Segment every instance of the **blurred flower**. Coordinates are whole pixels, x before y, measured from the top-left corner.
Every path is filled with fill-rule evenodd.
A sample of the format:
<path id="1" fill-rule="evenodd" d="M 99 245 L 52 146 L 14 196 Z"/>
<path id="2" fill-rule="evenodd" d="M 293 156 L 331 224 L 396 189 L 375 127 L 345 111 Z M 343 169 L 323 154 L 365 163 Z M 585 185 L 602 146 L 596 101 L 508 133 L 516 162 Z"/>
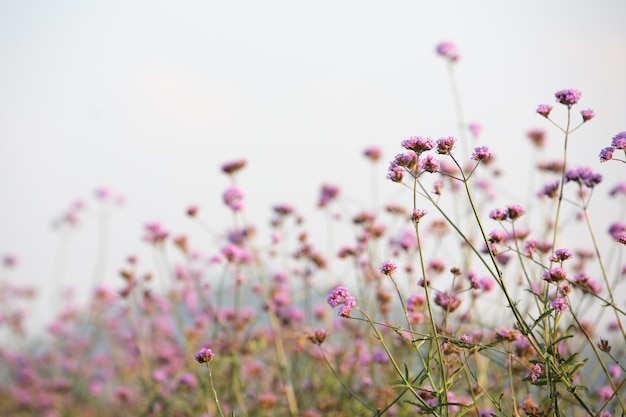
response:
<path id="1" fill-rule="evenodd" d="M 210 348 L 203 347 L 197 352 L 195 356 L 195 360 L 200 363 L 208 363 L 212 361 L 215 355 Z"/>
<path id="2" fill-rule="evenodd" d="M 445 41 L 440 43 L 436 46 L 436 50 L 437 54 L 447 59 L 451 62 L 455 62 L 460 59 L 460 55 L 457 51 L 457 46 L 453 42 Z"/>

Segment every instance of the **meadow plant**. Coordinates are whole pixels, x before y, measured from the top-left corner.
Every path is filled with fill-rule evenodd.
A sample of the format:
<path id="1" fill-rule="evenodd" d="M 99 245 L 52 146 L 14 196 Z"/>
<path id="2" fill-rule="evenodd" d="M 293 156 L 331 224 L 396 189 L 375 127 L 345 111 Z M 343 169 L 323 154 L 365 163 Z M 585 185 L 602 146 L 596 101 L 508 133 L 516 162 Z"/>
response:
<path id="1" fill-rule="evenodd" d="M 346 224 L 353 237 L 330 256 L 316 246 L 303 216 L 289 202 L 273 205 L 267 236 L 246 221 L 245 191 L 235 181 L 245 173 L 246 159 L 227 162 L 220 169 L 231 182 L 220 198 L 233 218 L 231 227 L 217 231 L 198 205 L 187 206 L 185 214 L 218 244 L 205 252 L 195 248 L 189 236 L 173 233 L 161 222 L 146 223 L 143 240 L 155 252 L 158 268 L 146 268 L 132 255 L 120 269 L 117 289 L 96 285 L 86 307 L 69 302 L 47 326 L 45 335 L 28 337 L 24 330 L 25 311 L 36 290 L 12 285 L 10 270 L 19 266 L 16 256 L 5 255 L 0 292 L 0 330 L 6 342 L 0 350 L 0 414 L 15 416 L 288 416 L 292 417 L 414 415 L 453 416 L 618 416 L 626 414 L 626 339 L 623 289 L 626 224 L 616 216 L 604 238 L 592 227 L 590 209 L 605 178 L 588 167 L 572 167 L 568 160 L 569 136 L 596 117 L 591 108 L 574 113 L 582 94 L 574 88 L 555 92 L 555 105 L 540 104 L 535 111 L 562 134 L 562 158 L 536 164 L 537 174 L 545 183 L 526 204 L 504 200 L 496 204 L 493 182 L 498 179 L 497 153 L 480 144 L 481 125 L 465 123 L 453 71 L 461 58 L 455 44 L 444 42 L 435 49 L 448 65 L 459 125 L 463 127 L 458 138 L 413 136 L 398 142 L 402 150 L 391 160 L 387 173 L 390 187 L 403 187 L 403 198 L 378 208 L 327 217 L 332 224 Z M 344 197 L 338 184 L 322 184 L 316 208 L 329 214 Z M 618 154 L 626 149 L 626 132 L 620 132 L 600 154 L 601 162 L 626 162 Z M 626 182 L 613 185 L 604 206 L 626 202 Z M 527 135 L 533 147 L 543 149 L 548 136 L 544 129 L 531 129 Z M 362 154 L 375 167 L 383 158 L 380 147 L 367 147 Z M 76 203 L 57 223 L 72 226 L 83 206 Z M 586 233 L 567 234 L 573 221 L 586 225 Z M 107 189 L 99 189 L 97 199 L 111 198 Z M 565 115 L 564 125 L 552 119 L 557 112 Z"/>

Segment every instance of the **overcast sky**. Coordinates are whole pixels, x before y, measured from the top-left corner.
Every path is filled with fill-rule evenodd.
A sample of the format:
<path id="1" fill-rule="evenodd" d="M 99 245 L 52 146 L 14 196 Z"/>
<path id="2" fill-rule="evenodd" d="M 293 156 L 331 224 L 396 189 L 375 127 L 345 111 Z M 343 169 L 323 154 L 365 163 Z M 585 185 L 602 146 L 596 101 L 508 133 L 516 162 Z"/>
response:
<path id="1" fill-rule="evenodd" d="M 602 172 L 608 187 L 623 179 L 624 168 L 615 164 L 599 164 L 597 154 L 617 132 L 626 130 L 626 2 L 619 0 L 594 2 L 577 0 L 508 2 L 500 1 L 191 1 L 0 0 L 0 254 L 17 254 L 21 266 L 10 274 L 10 279 L 49 288 L 62 239 L 50 224 L 78 199 L 87 202 L 81 225 L 70 242 L 62 283 L 86 288 L 93 274 L 99 207 L 92 193 L 103 185 L 125 198 L 125 205 L 110 212 L 107 261 L 102 273 L 106 283 L 120 284 L 116 274 L 126 256 L 146 250 L 140 240 L 145 222 L 160 221 L 175 233 L 189 233 L 198 228 L 183 213 L 191 202 L 200 205 L 202 215 L 220 229 L 229 218 L 220 197 L 228 182 L 218 169 L 224 161 L 245 157 L 250 163 L 239 179 L 247 194 L 248 218 L 257 223 L 267 223 L 272 203 L 289 202 L 305 213 L 313 211 L 321 182 L 337 183 L 353 205 L 366 204 L 370 175 L 361 151 L 372 144 L 384 150 L 379 177 L 382 197 L 397 192 L 397 186 L 384 180 L 387 162 L 400 150 L 399 141 L 413 135 L 438 137 L 459 135 L 444 61 L 433 53 L 436 44 L 445 40 L 456 42 L 462 56 L 456 70 L 467 121 L 479 121 L 484 127 L 481 143 L 491 147 L 511 181 L 524 181 L 528 172 L 513 165 L 531 154 L 524 134 L 532 127 L 547 129 L 555 159 L 560 157 L 561 135 L 534 112 L 539 103 L 553 103 L 555 90 L 573 87 L 583 91 L 579 109 L 592 107 L 598 116 L 571 139 L 571 160 Z"/>

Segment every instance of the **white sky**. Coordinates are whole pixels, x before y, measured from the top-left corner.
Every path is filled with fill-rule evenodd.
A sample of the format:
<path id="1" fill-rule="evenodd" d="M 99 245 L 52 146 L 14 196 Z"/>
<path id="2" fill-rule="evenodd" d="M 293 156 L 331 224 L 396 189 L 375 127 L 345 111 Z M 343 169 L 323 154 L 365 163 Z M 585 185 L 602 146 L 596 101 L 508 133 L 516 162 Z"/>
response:
<path id="1" fill-rule="evenodd" d="M 49 289 L 59 245 L 59 233 L 52 230 L 49 223 L 78 198 L 87 201 L 88 209 L 71 243 L 62 282 L 84 288 L 93 273 L 97 205 L 92 197 L 94 188 L 105 185 L 127 197 L 126 206 L 115 210 L 110 223 L 108 259 L 104 274 L 106 282 L 119 283 L 116 272 L 127 255 L 146 250 L 140 240 L 145 222 L 159 220 L 176 234 L 198 229 L 183 213 L 189 203 L 199 203 L 202 215 L 220 229 L 229 218 L 220 197 L 228 182 L 218 167 L 230 158 L 248 158 L 249 165 L 239 178 L 247 193 L 248 218 L 265 225 L 273 203 L 292 202 L 302 213 L 312 212 L 321 182 L 339 183 L 351 202 L 366 202 L 370 176 L 361 154 L 366 145 L 380 145 L 386 154 L 379 170 L 381 195 L 397 193 L 397 186 L 384 180 L 387 162 L 401 150 L 398 142 L 412 135 L 437 137 L 458 135 L 444 61 L 433 54 L 435 45 L 444 39 L 457 43 L 463 58 L 456 68 L 467 120 L 484 124 L 483 143 L 491 147 L 505 168 L 530 155 L 525 132 L 536 126 L 549 131 L 554 158 L 560 157 L 561 136 L 534 112 L 539 103 L 553 103 L 553 92 L 572 87 L 583 91 L 579 109 L 592 107 L 598 116 L 572 137 L 572 160 L 592 167 L 605 175 L 605 190 L 625 177 L 619 164 L 599 164 L 597 154 L 617 132 L 626 130 L 626 3 L 619 0 L 592 3 L 578 0 L 506 2 L 502 1 L 168 1 L 0 0 L 0 254 L 15 253 L 21 265 L 10 278 Z M 513 180 L 524 181 L 525 170 L 504 170 Z"/>

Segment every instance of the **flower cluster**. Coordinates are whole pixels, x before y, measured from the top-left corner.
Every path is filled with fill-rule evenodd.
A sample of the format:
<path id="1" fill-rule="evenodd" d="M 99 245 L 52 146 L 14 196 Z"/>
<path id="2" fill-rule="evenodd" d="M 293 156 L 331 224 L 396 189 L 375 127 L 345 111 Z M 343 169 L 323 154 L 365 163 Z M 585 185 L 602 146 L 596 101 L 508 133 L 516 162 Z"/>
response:
<path id="1" fill-rule="evenodd" d="M 338 286 L 330 292 L 327 298 L 327 302 L 330 306 L 334 308 L 338 306 L 342 306 L 337 314 L 341 317 L 350 317 L 351 309 L 356 306 L 356 301 L 355 297 L 351 296 L 347 288 L 343 286 Z"/>

